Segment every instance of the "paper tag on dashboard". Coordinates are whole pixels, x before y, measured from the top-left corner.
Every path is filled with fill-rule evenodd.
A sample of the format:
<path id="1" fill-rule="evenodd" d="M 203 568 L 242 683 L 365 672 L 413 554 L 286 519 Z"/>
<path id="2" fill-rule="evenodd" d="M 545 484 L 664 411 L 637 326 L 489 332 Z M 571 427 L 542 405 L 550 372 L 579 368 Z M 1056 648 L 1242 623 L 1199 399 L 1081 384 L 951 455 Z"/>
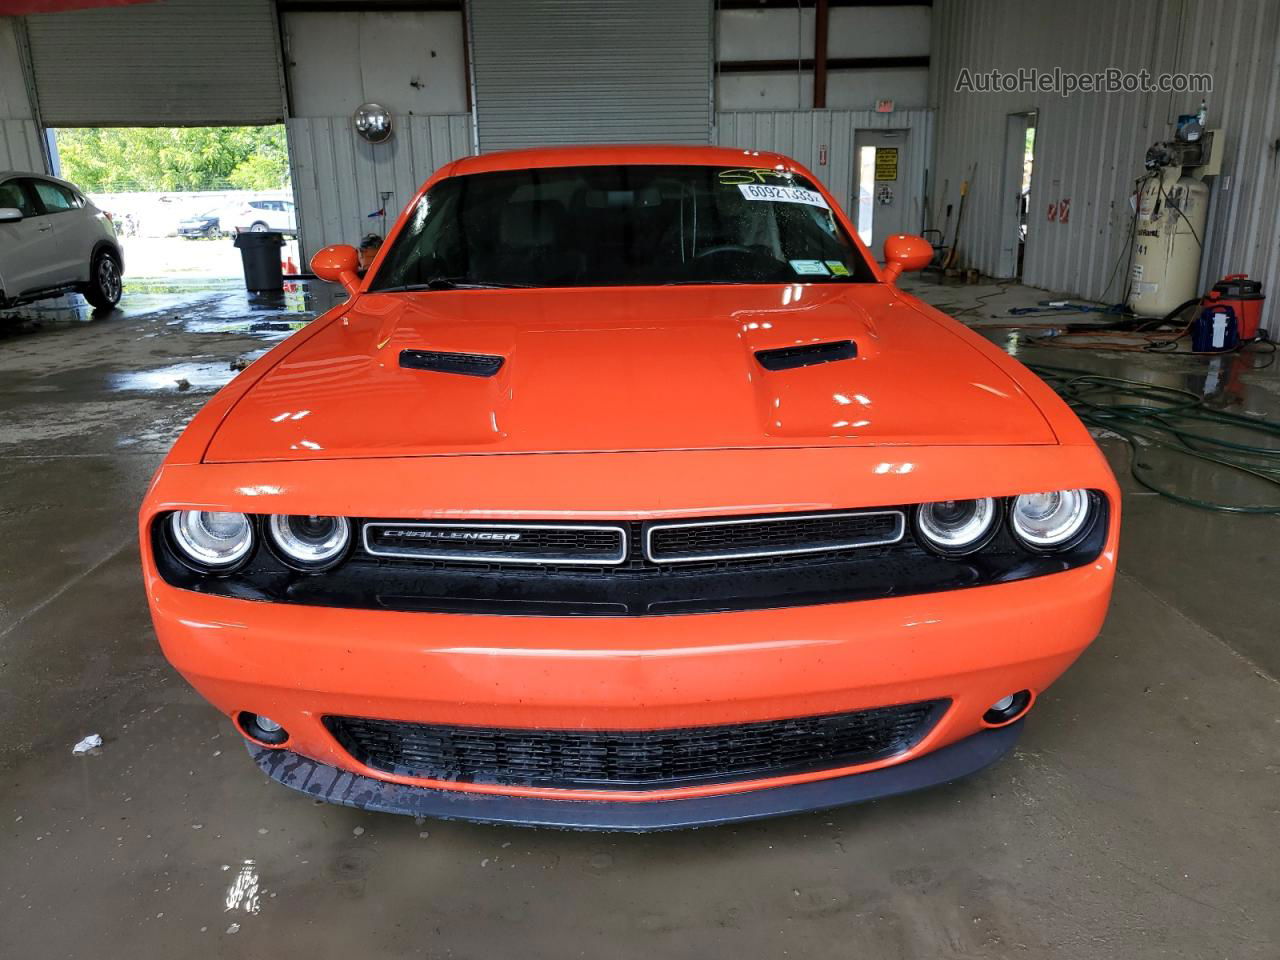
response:
<path id="1" fill-rule="evenodd" d="M 739 189 L 746 200 L 758 201 L 799 203 L 829 209 L 829 205 L 820 193 L 799 187 L 776 186 L 765 184 L 738 184 Z"/>
<path id="2" fill-rule="evenodd" d="M 805 275 L 828 276 L 829 271 L 826 265 L 820 260 L 810 260 L 797 259 L 788 261 L 797 275 Z"/>

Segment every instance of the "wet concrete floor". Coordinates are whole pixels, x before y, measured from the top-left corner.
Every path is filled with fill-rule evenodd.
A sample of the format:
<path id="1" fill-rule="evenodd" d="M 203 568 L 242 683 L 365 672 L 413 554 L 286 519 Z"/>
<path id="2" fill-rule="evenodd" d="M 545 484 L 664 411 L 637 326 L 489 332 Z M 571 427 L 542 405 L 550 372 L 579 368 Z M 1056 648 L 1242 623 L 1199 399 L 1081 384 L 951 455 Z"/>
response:
<path id="1" fill-rule="evenodd" d="M 324 293 L 299 291 L 282 300 L 251 302 L 232 286 L 175 285 L 129 291 L 122 310 L 98 319 L 63 303 L 0 315 L 0 859 L 0 957 L 260 958 L 373 957 L 869 957 L 1274 958 L 1280 955 L 1280 643 L 1280 519 L 1203 513 L 1150 494 L 1127 480 L 1127 449 L 1103 441 L 1126 488 L 1121 570 L 1111 613 L 1100 639 L 1035 708 L 1016 753 L 963 783 L 860 807 L 735 827 L 639 837 L 548 832 L 413 820 L 321 805 L 269 782 L 253 767 L 232 728 L 167 666 L 154 643 L 138 572 L 134 514 L 150 475 L 181 427 L 241 362 L 306 320 Z M 1211 359 L 1043 348 L 1000 326 L 1008 306 L 1032 305 L 1049 294 L 1023 287 L 916 287 L 1028 359 L 1208 391 L 1222 407 L 1280 418 L 1280 369 L 1260 354 Z M 1240 494 L 1229 479 L 1190 471 L 1178 481 L 1225 497 Z M 93 756 L 72 757 L 71 745 L 93 732 L 106 742 Z"/>

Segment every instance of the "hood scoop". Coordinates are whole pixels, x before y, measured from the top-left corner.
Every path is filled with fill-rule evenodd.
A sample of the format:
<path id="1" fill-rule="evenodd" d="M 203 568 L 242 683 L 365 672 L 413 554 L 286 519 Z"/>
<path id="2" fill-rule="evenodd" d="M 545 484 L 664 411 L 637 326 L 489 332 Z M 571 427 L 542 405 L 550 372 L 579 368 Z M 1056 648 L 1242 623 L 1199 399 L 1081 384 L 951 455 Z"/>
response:
<path id="1" fill-rule="evenodd" d="M 757 360 L 767 371 L 779 371 L 856 358 L 857 354 L 856 344 L 851 340 L 836 341 L 756 351 L 755 356 Z"/>
<path id="2" fill-rule="evenodd" d="M 399 353 L 399 365 L 403 368 L 487 378 L 496 375 L 504 364 L 505 357 L 492 355 L 405 349 Z"/>

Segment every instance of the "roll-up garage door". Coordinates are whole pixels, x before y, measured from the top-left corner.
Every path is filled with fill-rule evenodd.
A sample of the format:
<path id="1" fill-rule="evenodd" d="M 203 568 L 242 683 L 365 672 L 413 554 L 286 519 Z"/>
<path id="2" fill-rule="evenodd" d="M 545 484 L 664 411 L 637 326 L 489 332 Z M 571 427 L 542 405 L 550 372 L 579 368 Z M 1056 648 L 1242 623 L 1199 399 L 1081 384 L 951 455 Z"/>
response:
<path id="1" fill-rule="evenodd" d="M 474 0 L 469 4 L 476 119 L 482 151 L 561 143 L 647 142 L 701 144 L 709 142 L 711 122 L 710 96 L 712 21 L 710 0 Z"/>
<path id="2" fill-rule="evenodd" d="M 278 123 L 284 119 L 284 105 L 274 7 L 270 0 L 165 0 L 140 5 L 27 17 L 33 67 L 42 120 L 48 127 L 225 125 Z"/>

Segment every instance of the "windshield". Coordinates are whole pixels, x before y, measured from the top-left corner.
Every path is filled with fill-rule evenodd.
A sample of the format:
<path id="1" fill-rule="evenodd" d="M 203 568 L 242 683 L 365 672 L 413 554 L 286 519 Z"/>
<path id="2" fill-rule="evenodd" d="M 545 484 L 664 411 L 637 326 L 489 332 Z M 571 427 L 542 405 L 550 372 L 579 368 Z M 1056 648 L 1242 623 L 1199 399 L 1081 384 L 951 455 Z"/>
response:
<path id="1" fill-rule="evenodd" d="M 413 210 L 369 287 L 371 291 L 479 286 L 525 286 L 534 287 L 724 283 L 872 282 L 875 276 L 812 183 L 803 177 L 767 169 L 636 165 L 515 170 L 447 178 L 432 188 Z"/>

